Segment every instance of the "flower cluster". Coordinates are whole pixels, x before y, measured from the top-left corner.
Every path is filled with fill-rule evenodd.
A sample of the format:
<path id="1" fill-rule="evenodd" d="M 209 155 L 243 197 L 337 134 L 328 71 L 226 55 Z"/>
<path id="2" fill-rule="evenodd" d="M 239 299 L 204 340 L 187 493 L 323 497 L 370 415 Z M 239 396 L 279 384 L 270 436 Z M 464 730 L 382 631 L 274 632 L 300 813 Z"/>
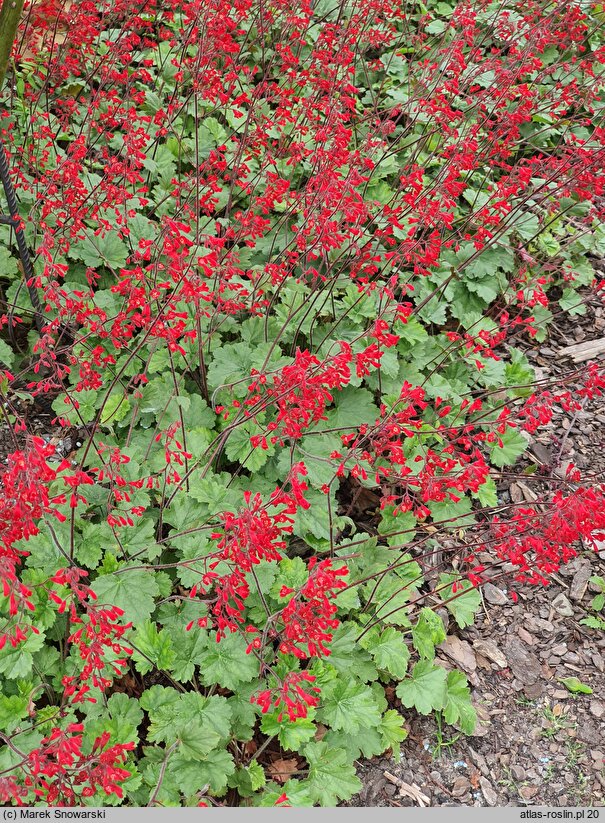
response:
<path id="1" fill-rule="evenodd" d="M 334 598 L 340 589 L 344 588 L 346 584 L 342 578 L 347 577 L 349 570 L 345 565 L 334 569 L 331 560 L 323 560 L 318 562 L 316 558 L 311 558 L 307 565 L 309 578 L 296 594 L 285 586 L 280 593 L 282 597 L 294 594 L 279 615 L 283 625 L 283 636 L 278 649 L 284 654 L 293 654 L 300 659 L 317 656 L 326 656 L 331 654 L 327 645 L 332 638 L 333 630 L 337 628 L 340 622 L 334 617 L 337 610 Z"/>
<path id="2" fill-rule="evenodd" d="M 80 658 L 84 664 L 77 676 L 67 676 L 63 678 L 64 693 L 73 705 L 86 700 L 97 702 L 95 697 L 85 697 L 91 689 L 89 683 L 94 687 L 104 691 L 112 684 L 114 675 L 122 675 L 127 663 L 126 658 L 132 654 L 132 649 L 120 642 L 126 631 L 132 627 L 131 623 L 124 624 L 121 619 L 125 611 L 115 606 L 103 607 L 89 602 L 85 617 L 72 617 L 72 623 L 84 624 L 69 636 L 68 641 L 77 647 Z M 108 653 L 112 656 L 109 661 L 105 658 Z M 112 676 L 106 674 L 107 668 Z"/>
<path id="3" fill-rule="evenodd" d="M 601 490 L 581 487 L 567 495 L 557 490 L 545 512 L 531 506 L 520 506 L 515 509 L 509 520 L 503 521 L 497 516 L 493 518 L 491 525 L 492 539 L 491 549 L 497 557 L 514 565 L 517 569 L 514 579 L 532 584 L 548 584 L 550 576 L 577 555 L 578 545 L 592 546 L 596 552 L 605 536 L 605 495 Z M 573 480 L 574 472 L 573 467 L 568 472 L 569 478 Z"/>
<path id="4" fill-rule="evenodd" d="M 79 805 L 81 798 L 92 797 L 100 790 L 106 795 L 114 794 L 119 798 L 124 795 L 120 783 L 130 776 L 130 772 L 122 767 L 128 752 L 134 748 L 134 743 L 107 745 L 111 738 L 107 732 L 95 739 L 89 754 L 82 752 L 84 726 L 80 723 L 71 723 L 65 730 L 55 726 L 49 735 L 42 739 L 40 746 L 29 754 L 27 761 L 22 767 L 28 774 L 24 784 L 32 788 L 35 796 L 49 805 L 61 805 L 72 806 Z"/>
<path id="5" fill-rule="evenodd" d="M 259 705 L 263 713 L 277 708 L 284 707 L 278 716 L 278 722 L 282 722 L 283 710 L 291 721 L 307 717 L 309 707 L 316 707 L 319 703 L 319 696 L 320 690 L 315 686 L 308 686 L 317 679 L 307 671 L 289 673 L 283 680 L 280 686 L 273 689 L 263 690 L 252 697 L 252 702 Z"/>

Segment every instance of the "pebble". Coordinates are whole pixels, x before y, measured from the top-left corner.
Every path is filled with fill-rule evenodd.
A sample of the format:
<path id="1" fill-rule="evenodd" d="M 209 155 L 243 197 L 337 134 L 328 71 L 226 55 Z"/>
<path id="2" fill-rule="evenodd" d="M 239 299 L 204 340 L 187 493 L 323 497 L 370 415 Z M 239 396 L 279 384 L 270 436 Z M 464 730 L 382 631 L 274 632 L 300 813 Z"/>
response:
<path id="1" fill-rule="evenodd" d="M 489 773 L 489 769 L 486 760 L 483 755 L 478 752 L 469 746 L 469 752 L 474 762 L 484 776 L 487 776 Z"/>
<path id="2" fill-rule="evenodd" d="M 374 798 L 378 797 L 382 793 L 383 793 L 387 785 L 387 781 L 384 777 L 380 777 L 373 786 L 370 787 L 370 792 L 367 792 Z"/>
<path id="3" fill-rule="evenodd" d="M 552 606 L 555 611 L 562 616 L 566 617 L 570 617 L 574 615 L 573 609 L 568 599 L 563 593 L 559 593 L 552 601 Z"/>
<path id="4" fill-rule="evenodd" d="M 491 784 L 484 776 L 479 779 L 481 790 L 485 799 L 489 806 L 493 807 L 498 804 L 498 796 L 496 792 L 493 788 Z"/>
<path id="5" fill-rule="evenodd" d="M 525 686 L 534 684 L 538 681 L 541 675 L 541 670 L 538 662 L 534 655 L 530 654 L 525 648 L 511 637 L 506 640 L 505 653 L 511 669 L 515 677 Z"/>
<path id="6" fill-rule="evenodd" d="M 531 632 L 534 632 L 539 634 L 550 633 L 554 632 L 554 625 L 548 620 L 528 615 L 524 615 L 524 620 L 526 628 Z"/>
<path id="7" fill-rule="evenodd" d="M 527 786 L 523 786 L 519 788 L 519 794 L 524 801 L 529 802 L 538 792 L 538 787 L 529 785 Z"/>
<path id="8" fill-rule="evenodd" d="M 525 769 L 521 766 L 516 764 L 511 766 L 511 773 L 516 781 L 520 781 L 524 780 L 526 776 Z"/>
<path id="9" fill-rule="evenodd" d="M 507 596 L 502 590 L 490 583 L 485 583 L 483 587 L 483 591 L 485 598 L 490 604 L 502 606 L 508 604 L 509 601 Z"/>
<path id="10" fill-rule="evenodd" d="M 545 685 L 543 681 L 539 680 L 539 681 L 533 684 L 529 684 L 524 687 L 524 692 L 527 698 L 534 700 L 542 696 L 545 690 Z"/>
<path id="11" fill-rule="evenodd" d="M 570 589 L 570 599 L 577 601 L 581 601 L 587 588 L 589 579 L 592 573 L 592 568 L 590 563 L 585 563 L 580 566 L 572 581 Z"/>
<path id="12" fill-rule="evenodd" d="M 605 705 L 601 702 L 597 700 L 591 700 L 589 708 L 590 712 L 594 717 L 598 719 L 602 718 L 605 713 Z"/>
<path id="13" fill-rule="evenodd" d="M 603 740 L 603 736 L 601 724 L 593 721 L 591 717 L 586 716 L 582 724 L 579 725 L 577 729 L 577 738 L 590 746 L 597 748 Z"/>
<path id="14" fill-rule="evenodd" d="M 517 633 L 521 640 L 523 640 L 526 644 L 530 645 L 534 645 L 535 641 L 534 637 L 526 630 L 522 627 L 517 627 Z"/>
<path id="15" fill-rule="evenodd" d="M 563 655 L 562 659 L 567 662 L 569 663 L 578 664 L 580 661 L 579 657 L 576 653 L 572 652 L 567 652 L 567 653 Z"/>
<path id="16" fill-rule="evenodd" d="M 605 756 L 601 750 L 594 749 L 590 751 L 591 758 L 598 764 L 603 764 Z"/>
<path id="17" fill-rule="evenodd" d="M 466 777 L 460 776 L 455 779 L 452 788 L 452 793 L 454 797 L 460 798 L 470 790 L 471 786 L 470 781 Z"/>
<path id="18" fill-rule="evenodd" d="M 495 663 L 499 667 L 504 668 L 507 666 L 507 662 L 506 658 L 502 652 L 492 640 L 483 638 L 479 638 L 473 641 L 473 647 L 475 651 Z"/>

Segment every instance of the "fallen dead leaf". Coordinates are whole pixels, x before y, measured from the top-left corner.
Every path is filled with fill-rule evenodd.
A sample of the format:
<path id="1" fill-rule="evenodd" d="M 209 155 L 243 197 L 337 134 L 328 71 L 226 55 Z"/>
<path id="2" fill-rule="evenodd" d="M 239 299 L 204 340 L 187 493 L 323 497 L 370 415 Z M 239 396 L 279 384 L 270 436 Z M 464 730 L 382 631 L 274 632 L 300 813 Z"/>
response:
<path id="1" fill-rule="evenodd" d="M 299 771 L 299 761 L 295 758 L 289 758 L 287 759 L 280 759 L 276 760 L 267 767 L 267 771 L 276 782 L 284 784 L 296 773 Z"/>
<path id="2" fill-rule="evenodd" d="M 481 774 L 480 774 L 479 770 L 472 766 L 469 775 L 469 780 L 471 787 L 475 790 L 479 788 L 479 782 Z"/>
<path id="3" fill-rule="evenodd" d="M 329 729 L 322 724 L 318 722 L 316 732 L 313 739 L 317 742 L 321 741 Z"/>
<path id="4" fill-rule="evenodd" d="M 425 807 L 430 806 L 430 798 L 424 794 L 416 784 L 409 784 L 393 775 L 387 771 L 383 772 L 385 778 L 390 782 L 399 787 L 399 795 L 408 797 L 415 801 L 420 807 Z"/>

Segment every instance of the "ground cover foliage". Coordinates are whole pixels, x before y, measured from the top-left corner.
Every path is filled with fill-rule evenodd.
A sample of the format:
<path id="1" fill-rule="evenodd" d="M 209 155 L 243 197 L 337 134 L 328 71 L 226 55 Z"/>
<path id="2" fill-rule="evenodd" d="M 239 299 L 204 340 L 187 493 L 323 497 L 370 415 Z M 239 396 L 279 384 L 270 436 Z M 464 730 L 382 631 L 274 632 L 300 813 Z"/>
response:
<path id="1" fill-rule="evenodd" d="M 360 789 L 353 762 L 402 745 L 406 712 L 437 713 L 439 721 L 470 733 L 476 720 L 465 675 L 434 664 L 435 648 L 446 636 L 439 608 L 447 609 L 461 628 L 473 621 L 486 573 L 538 585 L 580 550 L 591 554 L 605 527 L 602 488 L 572 466 L 561 477 L 545 477 L 536 503 L 503 505 L 495 482 L 503 474 L 536 469 L 523 458 L 530 438 L 558 407 L 573 416 L 605 383 L 596 362 L 553 387 L 538 381 L 517 342 L 545 338 L 554 314 L 583 314 L 583 289 L 595 284 L 591 259 L 604 256 L 603 8 L 582 2 L 308 2 L 40 1 L 26 7 L 3 93 L 1 125 L 37 278 L 25 285 L 10 225 L 0 227 L 4 417 L 14 431 L 15 446 L 2 475 L 0 797 L 5 804 L 334 805 Z M 67 459 L 27 429 L 27 404 L 47 398 L 65 430 L 76 430 L 83 446 Z"/>

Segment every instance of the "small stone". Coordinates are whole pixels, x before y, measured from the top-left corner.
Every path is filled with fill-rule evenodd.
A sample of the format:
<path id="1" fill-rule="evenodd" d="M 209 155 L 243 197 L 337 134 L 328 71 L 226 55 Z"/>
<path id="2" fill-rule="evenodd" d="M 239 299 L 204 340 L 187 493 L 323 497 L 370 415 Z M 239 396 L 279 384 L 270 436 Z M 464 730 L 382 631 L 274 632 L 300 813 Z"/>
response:
<path id="1" fill-rule="evenodd" d="M 454 797 L 460 798 L 470 790 L 471 786 L 470 781 L 466 777 L 460 776 L 455 779 L 452 788 L 452 793 Z"/>
<path id="2" fill-rule="evenodd" d="M 514 779 L 518 781 L 521 781 L 525 779 L 526 775 L 525 769 L 521 766 L 516 764 L 511 766 L 511 773 Z"/>
<path id="3" fill-rule="evenodd" d="M 605 661 L 602 655 L 597 652 L 593 652 L 591 655 L 592 662 L 599 672 L 603 673 L 605 670 Z"/>
<path id="4" fill-rule="evenodd" d="M 522 799 L 527 802 L 531 801 L 535 796 L 538 792 L 538 787 L 529 785 L 527 786 L 523 786 L 519 788 L 519 794 Z"/>
<path id="5" fill-rule="evenodd" d="M 563 642 L 556 645 L 551 648 L 551 653 L 559 657 L 567 653 L 568 649 L 567 644 Z"/>
<path id="6" fill-rule="evenodd" d="M 483 591 L 485 598 L 490 604 L 503 606 L 509 603 L 508 598 L 502 590 L 490 583 L 485 583 L 483 587 Z"/>
<path id="7" fill-rule="evenodd" d="M 601 702 L 597 700 L 591 700 L 589 708 L 590 712 L 594 717 L 598 719 L 602 718 L 605 713 L 605 705 Z"/>
<path id="8" fill-rule="evenodd" d="M 484 776 L 479 779 L 481 790 L 485 799 L 489 806 L 493 807 L 498 804 L 498 796 L 491 784 Z"/>
<path id="9" fill-rule="evenodd" d="M 603 739 L 601 724 L 593 721 L 591 717 L 585 717 L 583 721 L 577 728 L 577 735 L 578 739 L 590 746 L 594 747 L 595 751 L 599 747 Z"/>
<path id="10" fill-rule="evenodd" d="M 534 637 L 527 631 L 522 627 L 517 627 L 517 633 L 520 638 L 524 642 L 528 645 L 534 645 L 535 641 Z"/>
<path id="11" fill-rule="evenodd" d="M 549 465 L 551 460 L 551 456 L 550 452 L 548 448 L 538 441 L 535 441 L 530 448 L 532 452 L 540 464 L 545 465 Z"/>
<path id="12" fill-rule="evenodd" d="M 592 758 L 596 763 L 601 763 L 602 765 L 605 756 L 601 750 L 594 749 L 590 751 L 590 754 Z"/>
<path id="13" fill-rule="evenodd" d="M 491 640 L 483 638 L 478 639 L 473 641 L 473 647 L 475 651 L 495 663 L 502 668 L 506 668 L 507 664 L 506 658 L 494 642 Z"/>
<path id="14" fill-rule="evenodd" d="M 578 665 L 577 664 L 580 662 L 579 656 L 574 652 L 568 652 L 563 655 L 562 659 L 566 662 Z"/>
<path id="15" fill-rule="evenodd" d="M 396 792 L 396 788 L 395 784 L 387 783 L 384 787 L 383 791 L 385 795 L 392 797 L 395 793 Z"/>
<path id="16" fill-rule="evenodd" d="M 486 760 L 483 755 L 478 752 L 469 746 L 469 752 L 474 762 L 484 776 L 487 776 L 489 773 L 489 769 Z"/>
<path id="17" fill-rule="evenodd" d="M 581 565 L 575 574 L 570 587 L 570 599 L 577 601 L 581 601 L 586 591 L 592 571 L 590 562 Z"/>
<path id="18" fill-rule="evenodd" d="M 533 684 L 525 685 L 524 692 L 527 698 L 534 700 L 542 696 L 545 689 L 545 685 L 542 681 L 538 681 Z"/>
<path id="19" fill-rule="evenodd" d="M 509 638 L 506 643 L 505 648 L 505 653 L 511 669 L 515 677 L 525 686 L 535 684 L 541 676 L 541 671 L 540 666 L 535 656 L 529 653 L 519 642 Z"/>
<path id="20" fill-rule="evenodd" d="M 472 648 L 468 642 L 460 639 L 455 635 L 450 635 L 437 647 L 442 651 L 459 666 L 469 673 L 475 672 L 477 665 L 476 658 Z"/>
<path id="21" fill-rule="evenodd" d="M 551 633 L 554 632 L 554 625 L 549 621 L 538 617 L 530 616 L 524 616 L 525 627 L 531 632 L 539 634 Z"/>
<path id="22" fill-rule="evenodd" d="M 552 601 L 552 608 L 560 615 L 564 617 L 569 617 L 573 616 L 573 609 L 567 597 L 563 593 L 559 593 Z"/>
<path id="23" fill-rule="evenodd" d="M 385 777 L 380 777 L 370 788 L 370 792 L 373 797 L 374 798 L 378 797 L 384 790 L 387 784 Z"/>

